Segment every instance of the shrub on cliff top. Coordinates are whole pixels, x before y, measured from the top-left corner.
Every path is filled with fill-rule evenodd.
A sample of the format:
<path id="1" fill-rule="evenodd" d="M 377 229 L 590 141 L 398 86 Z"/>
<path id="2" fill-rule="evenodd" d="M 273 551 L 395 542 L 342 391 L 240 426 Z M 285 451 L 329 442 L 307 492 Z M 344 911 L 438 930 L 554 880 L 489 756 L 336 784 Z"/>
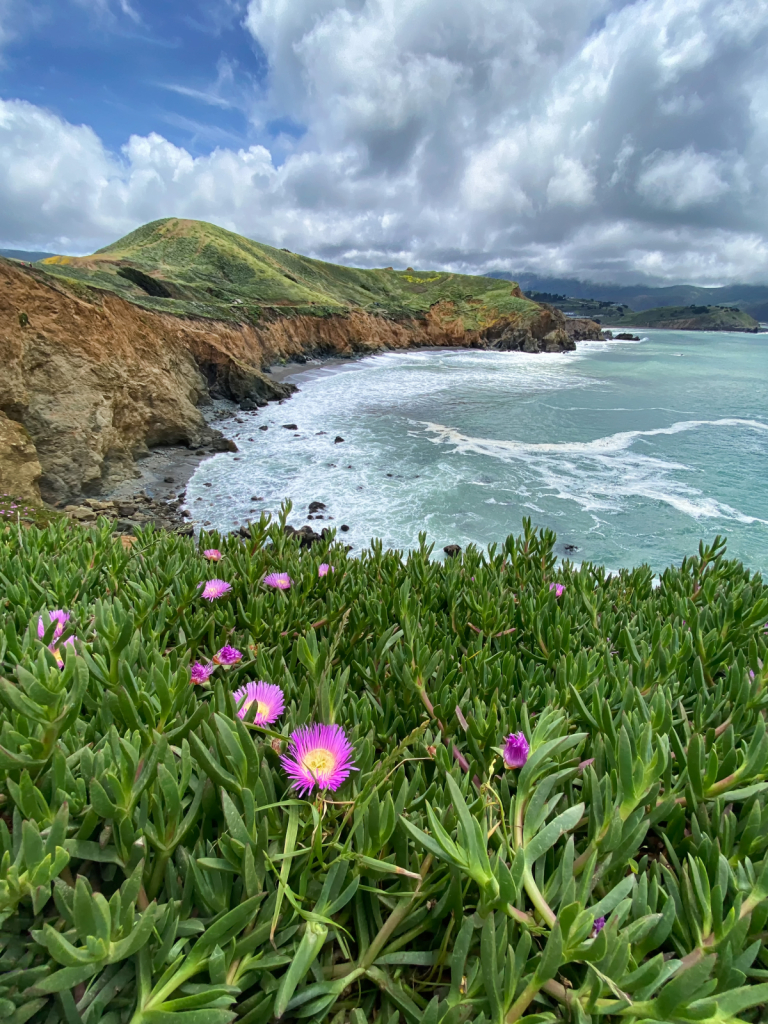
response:
<path id="1" fill-rule="evenodd" d="M 767 998 L 768 844 L 765 632 L 768 592 L 760 577 L 725 559 L 720 540 L 664 574 L 656 590 L 647 566 L 611 577 L 591 565 L 555 567 L 553 534 L 525 527 L 524 537 L 439 564 L 425 543 L 405 558 L 378 545 L 354 560 L 336 543 L 305 551 L 281 532 L 287 510 L 276 525 L 263 518 L 248 540 L 206 534 L 199 541 L 144 530 L 128 552 L 109 532 L 65 527 L 0 531 L 0 773 L 0 1007 L 11 1024 L 219 1024 L 291 1020 L 358 1024 L 580 1021 L 752 1021 Z"/>

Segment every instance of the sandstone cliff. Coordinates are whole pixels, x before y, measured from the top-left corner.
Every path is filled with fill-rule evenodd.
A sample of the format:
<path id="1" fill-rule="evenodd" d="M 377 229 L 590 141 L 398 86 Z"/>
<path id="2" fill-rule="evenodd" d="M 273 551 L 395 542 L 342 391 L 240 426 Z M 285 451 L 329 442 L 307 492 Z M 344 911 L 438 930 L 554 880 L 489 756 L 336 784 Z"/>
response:
<path id="1" fill-rule="evenodd" d="M 135 472 L 135 460 L 153 446 L 164 444 L 226 445 L 222 437 L 208 427 L 199 407 L 215 395 L 260 403 L 289 395 L 291 386 L 271 381 L 261 370 L 278 361 L 317 355 L 356 355 L 382 350 L 430 346 L 485 347 L 536 352 L 574 348 L 561 312 L 543 306 L 536 318 L 503 317 L 481 330 L 467 330 L 450 302 L 438 302 L 422 316 L 395 320 L 354 309 L 345 315 L 267 316 L 254 325 L 178 316 L 144 309 L 110 292 L 53 277 L 37 269 L 0 259 L 0 480 L 0 487 L 26 495 L 34 494 L 38 475 L 41 497 L 53 503 L 100 493 Z"/>

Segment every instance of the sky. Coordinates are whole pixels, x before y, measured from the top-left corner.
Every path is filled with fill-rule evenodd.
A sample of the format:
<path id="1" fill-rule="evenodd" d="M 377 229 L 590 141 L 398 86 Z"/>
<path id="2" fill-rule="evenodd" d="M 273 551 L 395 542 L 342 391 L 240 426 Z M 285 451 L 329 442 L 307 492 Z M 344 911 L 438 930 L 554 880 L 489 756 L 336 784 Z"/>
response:
<path id="1" fill-rule="evenodd" d="M 283 0 L 0 0 L 0 247 L 87 254 L 150 220 L 171 216 L 203 219 L 279 247 L 346 264 L 566 276 L 617 283 L 768 283 L 768 2 L 762 0 Z"/>

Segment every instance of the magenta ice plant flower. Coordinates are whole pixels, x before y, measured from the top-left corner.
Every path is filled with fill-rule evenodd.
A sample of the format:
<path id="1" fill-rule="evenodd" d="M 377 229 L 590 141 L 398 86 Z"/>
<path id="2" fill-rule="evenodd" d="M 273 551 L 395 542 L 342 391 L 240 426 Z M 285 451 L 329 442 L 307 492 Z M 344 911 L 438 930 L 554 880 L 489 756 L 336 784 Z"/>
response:
<path id="1" fill-rule="evenodd" d="M 557 598 L 561 597 L 564 592 L 565 588 L 564 584 L 554 583 L 550 583 L 549 589 L 550 591 L 554 590 Z"/>
<path id="2" fill-rule="evenodd" d="M 254 724 L 261 726 L 272 724 L 284 713 L 284 698 L 282 689 L 278 685 L 259 680 L 258 682 L 250 681 L 244 686 L 235 691 L 233 695 L 236 705 L 245 699 L 238 712 L 239 718 L 252 720 Z"/>
<path id="3" fill-rule="evenodd" d="M 60 669 L 64 668 L 64 663 L 63 652 L 61 648 L 69 646 L 73 647 L 75 638 L 74 636 L 69 636 L 60 647 L 57 647 L 55 641 L 49 645 L 49 649 L 54 656 Z"/>
<path id="4" fill-rule="evenodd" d="M 288 753 L 281 756 L 281 763 L 299 796 L 309 792 L 316 786 L 321 790 L 336 791 L 349 776 L 350 772 L 358 770 L 353 763 L 353 748 L 342 727 L 336 724 L 328 725 L 317 724 L 298 728 L 290 735 Z"/>
<path id="5" fill-rule="evenodd" d="M 212 601 L 221 597 L 228 593 L 232 589 L 231 584 L 223 580 L 214 578 L 205 582 L 202 597 L 207 600 Z"/>
<path id="6" fill-rule="evenodd" d="M 243 655 L 239 650 L 229 645 L 225 645 L 215 654 L 213 660 L 214 664 L 226 666 L 233 665 L 242 659 Z"/>
<path id="7" fill-rule="evenodd" d="M 604 916 L 601 916 L 594 919 L 593 929 L 591 937 L 594 938 L 602 931 L 606 924 L 606 920 Z"/>
<path id="8" fill-rule="evenodd" d="M 216 549 L 205 549 L 203 552 L 203 556 L 210 561 L 219 561 L 223 558 L 221 550 Z"/>
<path id="9" fill-rule="evenodd" d="M 522 732 L 516 732 L 509 735 L 506 740 L 503 755 L 504 766 L 508 769 L 516 769 L 524 766 L 527 760 L 530 748 L 527 740 Z"/>
<path id="10" fill-rule="evenodd" d="M 41 640 L 44 637 L 47 626 L 54 621 L 58 622 L 54 631 L 53 638 L 54 642 L 60 638 L 64 631 L 65 626 L 71 617 L 69 613 L 59 609 L 57 609 L 47 612 L 49 622 L 45 624 L 42 615 L 38 621 L 38 636 Z"/>
<path id="11" fill-rule="evenodd" d="M 206 682 L 216 667 L 214 664 L 205 665 L 196 661 L 190 668 L 191 683 L 196 684 L 201 684 Z"/>
<path id="12" fill-rule="evenodd" d="M 318 576 L 322 577 L 326 576 L 329 572 L 335 572 L 334 567 L 333 567 L 326 563 L 321 563 L 318 568 Z"/>
<path id="13" fill-rule="evenodd" d="M 288 574 L 289 573 L 270 573 L 264 577 L 264 584 L 275 589 L 288 590 L 291 586 L 293 582 Z"/>

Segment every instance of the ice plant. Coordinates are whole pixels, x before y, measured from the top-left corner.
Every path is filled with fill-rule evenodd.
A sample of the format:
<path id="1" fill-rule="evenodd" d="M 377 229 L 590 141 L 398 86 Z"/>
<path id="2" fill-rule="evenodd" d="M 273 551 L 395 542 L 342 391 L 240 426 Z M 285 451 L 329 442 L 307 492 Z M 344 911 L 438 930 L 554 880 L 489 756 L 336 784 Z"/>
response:
<path id="1" fill-rule="evenodd" d="M 594 938 L 600 933 L 605 926 L 606 920 L 604 916 L 599 917 L 595 918 L 591 937 Z"/>
<path id="2" fill-rule="evenodd" d="M 236 663 L 241 660 L 243 656 L 241 652 L 235 648 L 229 645 L 225 645 L 215 654 L 213 660 L 214 664 L 219 665 L 228 666 Z"/>
<path id="3" fill-rule="evenodd" d="M 333 567 L 326 563 L 321 563 L 318 568 L 318 576 L 322 577 L 326 576 L 329 572 L 335 571 Z"/>
<path id="4" fill-rule="evenodd" d="M 207 600 L 212 601 L 221 597 L 228 593 L 232 589 L 230 584 L 223 580 L 214 578 L 205 582 L 202 597 Z"/>
<path id="5" fill-rule="evenodd" d="M 288 753 L 281 756 L 281 763 L 299 796 L 309 792 L 316 786 L 321 790 L 336 791 L 348 777 L 351 771 L 357 771 L 352 759 L 353 749 L 342 727 L 336 724 L 328 725 L 316 724 L 309 726 L 301 726 L 290 735 Z"/>
<path id="6" fill-rule="evenodd" d="M 293 582 L 287 573 L 270 573 L 264 577 L 264 584 L 275 589 L 288 590 Z"/>
<path id="7" fill-rule="evenodd" d="M 194 684 L 201 684 L 206 682 L 216 667 L 213 664 L 205 665 L 200 662 L 195 662 L 190 669 L 191 682 Z"/>
<path id="8" fill-rule="evenodd" d="M 65 626 L 71 617 L 69 613 L 59 609 L 55 609 L 47 613 L 48 617 L 48 624 L 45 624 L 42 615 L 38 621 L 38 636 L 41 640 L 44 637 L 47 625 L 55 621 L 57 622 L 54 632 L 53 637 L 54 642 L 60 638 L 64 631 Z"/>
<path id="9" fill-rule="evenodd" d="M 559 598 L 563 593 L 566 587 L 562 584 L 556 583 L 551 583 L 549 587 L 549 591 L 555 590 L 556 597 Z"/>
<path id="10" fill-rule="evenodd" d="M 210 561 L 220 561 L 223 557 L 221 551 L 217 549 L 205 549 L 203 552 L 203 556 Z"/>
<path id="11" fill-rule="evenodd" d="M 262 726 L 272 724 L 284 713 L 284 699 L 283 692 L 280 686 L 263 681 L 254 682 L 250 680 L 246 685 L 235 691 L 233 695 L 236 705 L 245 698 L 238 712 L 239 718 L 252 720 L 254 724 Z M 255 704 L 255 713 L 253 710 Z"/>
<path id="12" fill-rule="evenodd" d="M 515 769 L 520 768 L 526 763 L 529 753 L 529 743 L 522 732 L 518 732 L 509 734 L 506 740 L 503 755 L 504 766 L 508 769 Z"/>

